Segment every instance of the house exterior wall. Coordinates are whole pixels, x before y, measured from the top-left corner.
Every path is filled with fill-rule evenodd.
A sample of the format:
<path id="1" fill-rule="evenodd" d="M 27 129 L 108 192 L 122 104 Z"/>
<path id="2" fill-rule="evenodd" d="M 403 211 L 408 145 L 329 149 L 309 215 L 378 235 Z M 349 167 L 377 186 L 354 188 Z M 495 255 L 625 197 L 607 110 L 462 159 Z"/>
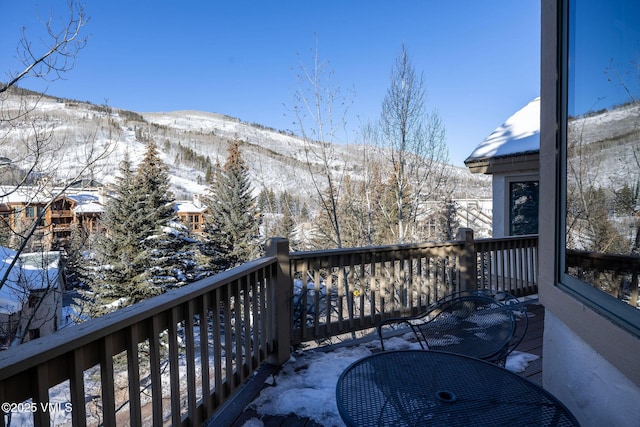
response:
<path id="1" fill-rule="evenodd" d="M 38 294 L 38 298 L 42 298 L 42 301 L 34 313 L 34 308 L 28 306 L 28 302 L 23 305 L 23 310 L 19 313 L 20 319 L 19 333 L 26 330 L 24 342 L 28 341 L 30 336 L 29 330 L 38 330 L 38 337 L 47 336 L 57 331 L 62 319 L 62 291 L 59 283 L 55 283 L 55 288 L 48 290 L 44 295 Z"/>
<path id="2" fill-rule="evenodd" d="M 203 230 L 204 224 L 204 214 L 201 210 L 197 212 L 178 212 L 177 215 L 180 222 L 186 226 L 187 226 L 190 231 L 196 233 L 201 234 L 205 231 Z"/>
<path id="3" fill-rule="evenodd" d="M 544 330 L 543 385 L 569 407 L 572 412 L 578 419 L 582 426 L 637 426 L 640 419 L 640 389 L 627 377 L 578 334 L 556 316 L 557 311 L 546 309 Z M 604 329 L 597 333 L 607 333 Z M 638 365 L 637 361 L 629 361 Z"/>
<path id="4" fill-rule="evenodd" d="M 561 0 L 542 0 L 541 101 L 540 193 L 539 276 L 539 297 L 546 310 L 544 338 L 543 385 L 569 408 L 583 426 L 615 425 L 620 426 L 637 426 L 640 418 L 640 366 L 637 359 L 640 354 L 640 339 L 619 326 L 584 302 L 580 297 L 558 283 L 558 257 L 561 250 L 557 243 L 559 216 L 558 208 L 557 131 L 558 103 L 558 38 L 557 25 Z"/>
<path id="5" fill-rule="evenodd" d="M 41 300 L 38 307 L 30 305 L 29 297 L 22 304 L 22 308 L 14 313 L 0 313 L 0 350 L 10 347 L 16 336 L 24 336 L 23 342 L 29 341 L 31 336 L 29 331 L 37 332 L 37 337 L 43 337 L 52 334 L 57 331 L 62 322 L 62 290 L 61 283 L 58 282 L 51 285 L 54 287 L 46 292 L 38 292 L 33 295 L 34 299 Z"/>
<path id="6" fill-rule="evenodd" d="M 530 181 L 539 181 L 539 174 L 535 171 L 516 171 L 518 172 L 498 173 L 493 173 L 492 178 L 493 210 L 493 237 L 497 238 L 509 236 L 510 224 L 510 197 L 509 190 L 511 182 Z"/>
<path id="7" fill-rule="evenodd" d="M 39 202 L 27 200 L 23 202 L 9 202 L 8 205 L 11 209 L 11 213 L 9 217 L 9 223 L 12 230 L 16 231 L 16 239 L 22 234 L 32 228 L 34 222 L 41 211 L 44 211 L 44 215 L 30 240 L 27 249 L 31 251 L 40 250 L 50 250 L 56 247 L 57 244 L 64 241 L 69 238 L 73 226 L 72 204 L 64 207 L 60 204 L 61 200 L 57 200 L 57 205 L 53 207 L 47 206 L 47 202 Z"/>

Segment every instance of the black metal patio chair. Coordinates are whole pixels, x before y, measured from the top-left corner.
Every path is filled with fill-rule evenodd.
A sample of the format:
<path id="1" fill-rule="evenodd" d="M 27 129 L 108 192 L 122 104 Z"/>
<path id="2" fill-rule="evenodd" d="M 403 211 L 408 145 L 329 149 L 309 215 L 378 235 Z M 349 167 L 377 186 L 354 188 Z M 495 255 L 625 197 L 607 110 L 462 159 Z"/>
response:
<path id="1" fill-rule="evenodd" d="M 504 366 L 507 357 L 524 338 L 528 325 L 525 305 L 508 292 L 483 290 L 462 291 L 446 296 L 428 308 L 425 312 L 412 316 L 385 319 L 377 325 L 377 332 L 384 351 L 384 341 L 392 336 L 397 336 L 399 328 L 408 327 L 423 349 L 445 351 L 469 356 L 488 361 Z"/>

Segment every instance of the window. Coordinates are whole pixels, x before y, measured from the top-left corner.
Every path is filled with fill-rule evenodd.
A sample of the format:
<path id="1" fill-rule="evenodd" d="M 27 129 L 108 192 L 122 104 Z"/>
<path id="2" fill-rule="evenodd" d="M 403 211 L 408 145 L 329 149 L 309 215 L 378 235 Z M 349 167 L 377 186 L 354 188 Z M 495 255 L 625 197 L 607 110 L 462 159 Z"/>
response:
<path id="1" fill-rule="evenodd" d="M 560 266 L 560 282 L 595 309 L 635 334 L 640 336 L 640 319 L 638 281 L 640 270 L 640 25 L 640 3 L 635 0 L 608 2 L 593 0 L 565 0 L 563 4 L 563 28 L 560 38 L 562 44 L 560 133 L 561 143 L 562 198 L 560 202 L 562 224 L 560 232 L 561 245 L 566 251 Z"/>
<path id="2" fill-rule="evenodd" d="M 40 219 L 41 218 L 38 225 L 42 227 L 46 226 L 46 221 L 44 213 L 44 207 L 40 206 L 38 206 L 37 209 L 37 215 Z"/>
<path id="3" fill-rule="evenodd" d="M 33 206 L 27 206 L 25 207 L 24 208 L 24 216 L 27 218 L 36 218 L 43 214 L 44 210 L 44 207 L 40 206 L 35 207 Z M 46 222 L 44 216 L 45 215 L 43 215 L 38 225 L 41 226 L 46 226 Z"/>
<path id="4" fill-rule="evenodd" d="M 538 181 L 523 181 L 519 182 L 509 182 L 509 235 L 513 236 L 518 235 L 538 234 L 538 215 L 539 185 Z"/>

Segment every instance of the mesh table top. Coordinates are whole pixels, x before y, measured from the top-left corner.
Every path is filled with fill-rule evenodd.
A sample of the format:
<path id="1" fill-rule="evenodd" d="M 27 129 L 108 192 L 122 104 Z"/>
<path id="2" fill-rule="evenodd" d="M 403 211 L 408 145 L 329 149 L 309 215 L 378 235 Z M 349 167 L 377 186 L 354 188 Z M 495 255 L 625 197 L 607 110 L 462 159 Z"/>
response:
<path id="1" fill-rule="evenodd" d="M 405 350 L 382 352 L 359 360 L 346 369 L 339 378 L 336 390 L 336 397 L 339 413 L 348 426 L 473 426 L 574 426 L 579 424 L 565 407 L 551 394 L 537 385 L 511 372 L 492 364 L 476 359 L 455 354 L 436 351 Z"/>

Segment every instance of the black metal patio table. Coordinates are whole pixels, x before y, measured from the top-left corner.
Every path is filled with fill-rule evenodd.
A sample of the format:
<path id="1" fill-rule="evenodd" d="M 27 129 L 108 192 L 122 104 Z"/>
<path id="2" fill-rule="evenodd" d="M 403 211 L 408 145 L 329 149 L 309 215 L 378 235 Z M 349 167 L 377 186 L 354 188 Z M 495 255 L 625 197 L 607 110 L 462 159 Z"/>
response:
<path id="1" fill-rule="evenodd" d="M 384 351 L 364 358 L 352 364 L 341 375 L 336 386 L 336 399 L 339 412 L 346 425 L 351 426 L 505 426 L 578 426 L 577 421 L 561 402 L 543 388 L 516 374 L 488 362 L 457 354 L 435 351 L 415 350 Z"/>

